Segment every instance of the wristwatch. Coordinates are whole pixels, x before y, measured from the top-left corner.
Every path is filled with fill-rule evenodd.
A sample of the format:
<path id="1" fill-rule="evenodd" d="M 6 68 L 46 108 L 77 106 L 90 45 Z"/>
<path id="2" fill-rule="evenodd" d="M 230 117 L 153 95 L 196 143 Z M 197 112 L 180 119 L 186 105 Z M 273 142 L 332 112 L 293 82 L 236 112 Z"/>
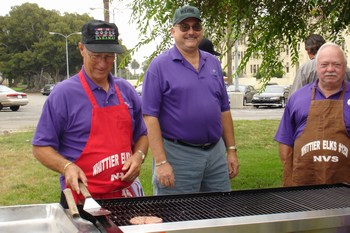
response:
<path id="1" fill-rule="evenodd" d="M 136 151 L 141 154 L 142 160 L 142 162 L 143 164 L 146 157 L 146 155 L 142 152 L 144 151 L 138 150 Z"/>
<path id="2" fill-rule="evenodd" d="M 228 150 L 232 150 L 237 151 L 237 150 L 236 146 L 229 146 L 225 148 Z"/>

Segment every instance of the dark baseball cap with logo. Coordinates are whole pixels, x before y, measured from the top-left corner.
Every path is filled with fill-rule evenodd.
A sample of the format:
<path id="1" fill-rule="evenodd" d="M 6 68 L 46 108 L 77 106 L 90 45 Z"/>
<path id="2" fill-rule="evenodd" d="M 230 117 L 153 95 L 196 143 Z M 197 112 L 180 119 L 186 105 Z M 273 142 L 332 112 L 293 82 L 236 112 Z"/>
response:
<path id="1" fill-rule="evenodd" d="M 173 20 L 173 25 L 177 24 L 184 20 L 188 18 L 195 18 L 201 21 L 200 12 L 198 9 L 198 8 L 191 6 L 187 5 L 176 9 Z"/>
<path id="2" fill-rule="evenodd" d="M 87 49 L 92 52 L 99 53 L 116 53 L 121 54 L 123 51 L 122 47 L 119 45 L 118 38 L 119 35 L 117 26 L 113 23 L 109 23 L 104 21 L 98 20 L 92 20 L 83 25 L 82 30 L 82 42 Z"/>

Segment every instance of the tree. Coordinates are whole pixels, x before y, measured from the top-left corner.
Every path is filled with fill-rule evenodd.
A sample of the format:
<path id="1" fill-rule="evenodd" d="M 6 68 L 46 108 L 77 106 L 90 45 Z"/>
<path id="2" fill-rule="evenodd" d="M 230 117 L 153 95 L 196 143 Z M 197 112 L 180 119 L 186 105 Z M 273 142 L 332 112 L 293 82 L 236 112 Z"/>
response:
<path id="1" fill-rule="evenodd" d="M 14 86 L 18 83 L 23 83 L 27 85 L 27 89 L 38 90 L 45 84 L 49 82 L 57 82 L 66 78 L 66 49 L 65 37 L 58 35 L 50 35 L 49 32 L 61 33 L 63 35 L 68 35 L 75 32 L 80 32 L 83 24 L 92 19 L 89 15 L 85 14 L 81 15 L 65 13 L 62 15 L 57 11 L 47 10 L 38 6 L 37 4 L 26 3 L 19 6 L 14 6 L 7 16 L 0 16 L 0 71 L 3 77 L 7 79 L 10 86 Z M 77 35 L 68 36 L 69 74 L 75 74 L 81 69 L 82 63 L 82 59 L 77 44 L 81 40 L 81 36 Z M 121 69 L 130 63 L 131 57 L 127 48 L 121 43 L 125 53 L 118 55 L 118 61 L 123 61 L 123 64 L 118 64 Z"/>
<path id="2" fill-rule="evenodd" d="M 140 68 L 140 65 L 134 58 L 131 63 L 131 68 L 133 69 L 134 73 L 133 75 L 136 77 L 136 70 Z"/>
<path id="3" fill-rule="evenodd" d="M 162 42 L 156 48 L 150 59 L 171 46 L 171 40 L 169 31 L 175 9 L 186 4 L 198 7 L 202 14 L 204 29 L 209 32 L 215 44 L 224 44 L 225 51 L 232 49 L 234 42 L 240 38 L 247 38 L 248 48 L 236 72 L 238 75 L 242 71 L 252 54 L 259 54 L 262 59 L 260 71 L 266 84 L 271 78 L 273 71 L 281 69 L 282 65 L 279 54 L 281 48 L 290 47 L 293 63 L 298 62 L 298 43 L 311 33 L 321 33 L 327 39 L 342 43 L 342 32 L 348 33 L 347 27 L 350 21 L 350 14 L 349 10 L 350 0 L 328 0 L 324 1 L 312 0 L 307 1 L 299 0 L 219 0 L 215 1 L 209 0 L 178 1 L 166 0 L 140 0 L 132 2 L 133 14 L 133 21 L 137 23 L 142 36 L 140 42 L 136 45 L 135 50 L 157 38 L 163 38 Z M 151 25 L 153 30 L 148 31 Z"/>
<path id="4" fill-rule="evenodd" d="M 8 46 L 5 54 L 0 56 L 0 69 L 11 85 L 15 85 L 21 82 L 27 84 L 28 89 L 38 89 L 47 82 L 60 81 L 61 77 L 65 77 L 66 71 L 65 38 L 57 36 L 53 36 L 48 33 L 51 31 L 66 34 L 73 32 L 80 31 L 82 26 L 86 21 L 92 19 L 87 15 L 66 14 L 62 16 L 56 11 L 52 11 L 41 8 L 36 4 L 25 3 L 19 6 L 13 7 L 9 14 L 0 18 L 0 41 Z M 69 59 L 71 72 L 77 72 L 80 68 L 82 64 L 81 57 L 77 48 L 77 44 L 81 37 L 70 37 L 68 42 L 69 48 Z"/>

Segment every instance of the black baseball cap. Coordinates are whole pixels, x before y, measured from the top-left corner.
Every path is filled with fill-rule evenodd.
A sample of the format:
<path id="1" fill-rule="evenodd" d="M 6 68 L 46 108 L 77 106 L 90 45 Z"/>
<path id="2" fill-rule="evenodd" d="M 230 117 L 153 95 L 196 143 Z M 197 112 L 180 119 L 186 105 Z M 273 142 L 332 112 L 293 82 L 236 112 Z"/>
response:
<path id="1" fill-rule="evenodd" d="M 217 56 L 218 56 L 222 55 L 214 50 L 214 46 L 212 42 L 209 39 L 203 38 L 200 44 L 199 45 L 199 49 L 210 53 Z"/>
<path id="2" fill-rule="evenodd" d="M 82 42 L 87 49 L 92 52 L 99 53 L 116 53 L 121 54 L 123 51 L 122 47 L 119 45 L 118 38 L 119 35 L 117 26 L 113 23 L 109 23 L 104 21 L 98 20 L 92 20 L 83 25 L 82 30 Z"/>

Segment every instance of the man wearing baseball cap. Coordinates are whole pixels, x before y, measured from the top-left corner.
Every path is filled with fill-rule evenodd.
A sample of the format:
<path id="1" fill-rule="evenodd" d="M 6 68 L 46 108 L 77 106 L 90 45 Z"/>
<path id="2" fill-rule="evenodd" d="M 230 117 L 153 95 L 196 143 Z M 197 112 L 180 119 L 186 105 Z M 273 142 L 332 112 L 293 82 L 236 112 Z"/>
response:
<path id="1" fill-rule="evenodd" d="M 154 194 L 159 195 L 200 192 L 223 191 L 230 191 L 230 179 L 238 175 L 238 164 L 232 119 L 221 67 L 219 60 L 209 54 L 198 49 L 203 36 L 202 21 L 199 10 L 195 7 L 187 5 L 179 8 L 175 11 L 171 33 L 175 43 L 173 47 L 161 54 L 152 61 L 146 73 L 143 84 L 142 107 L 145 121 L 147 126 L 150 145 L 154 157 L 153 176 Z"/>
<path id="2" fill-rule="evenodd" d="M 215 51 L 213 43 L 209 39 L 205 38 L 204 37 L 199 45 L 199 49 L 210 53 L 213 55 L 218 56 L 222 55 L 219 52 Z"/>
<path id="3" fill-rule="evenodd" d="M 116 53 L 122 53 L 122 49 L 118 42 L 118 29 L 115 24 L 93 19 L 82 27 L 82 41 L 78 46 L 83 59 L 83 66 L 80 72 L 72 77 L 58 84 L 46 100 L 33 140 L 33 152 L 36 158 L 47 167 L 61 174 L 60 181 L 62 190 L 69 186 L 74 192 L 76 200 L 83 200 L 78 184 L 79 180 L 86 185 L 93 198 L 112 198 L 143 195 L 142 187 L 137 177 L 148 149 L 148 143 L 146 127 L 143 121 L 140 99 L 135 90 L 127 81 L 121 78 L 113 77 L 111 73 Z M 64 203 L 63 198 L 60 203 Z"/>

